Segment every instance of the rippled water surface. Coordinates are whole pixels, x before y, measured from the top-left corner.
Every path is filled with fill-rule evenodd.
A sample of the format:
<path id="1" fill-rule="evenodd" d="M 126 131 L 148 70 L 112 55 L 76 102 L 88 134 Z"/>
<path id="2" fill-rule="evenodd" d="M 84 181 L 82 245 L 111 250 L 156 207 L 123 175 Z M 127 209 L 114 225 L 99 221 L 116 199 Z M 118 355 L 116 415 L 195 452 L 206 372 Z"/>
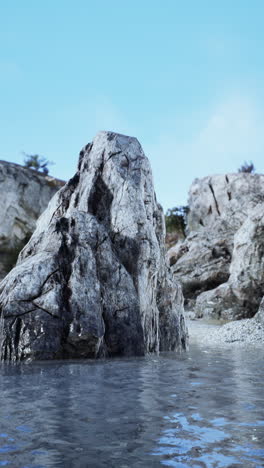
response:
<path id="1" fill-rule="evenodd" d="M 168 354 L 139 359 L 110 360 L 97 362 L 67 362 L 45 363 L 17 366 L 2 366 L 0 370 L 1 412 L 0 427 L 0 465 L 15 468 L 36 468 L 59 467 L 63 468 L 110 467 L 114 468 L 167 466 L 172 467 L 264 467 L 264 351 L 247 351 L 239 349 L 214 351 L 192 345 L 189 353 L 182 355 Z"/>

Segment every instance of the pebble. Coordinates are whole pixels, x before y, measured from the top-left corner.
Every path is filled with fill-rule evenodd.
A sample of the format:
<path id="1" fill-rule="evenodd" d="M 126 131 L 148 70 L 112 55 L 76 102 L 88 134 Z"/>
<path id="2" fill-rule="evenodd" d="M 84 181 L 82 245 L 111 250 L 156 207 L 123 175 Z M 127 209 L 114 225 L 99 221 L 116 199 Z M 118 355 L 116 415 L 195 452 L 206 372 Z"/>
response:
<path id="1" fill-rule="evenodd" d="M 219 323 L 217 324 L 213 324 L 202 319 L 192 320 L 187 320 L 187 327 L 188 325 L 190 343 L 194 342 L 198 342 L 202 344 L 215 345 L 243 345 L 264 346 L 264 327 L 255 318 L 229 322 L 224 324 Z"/>

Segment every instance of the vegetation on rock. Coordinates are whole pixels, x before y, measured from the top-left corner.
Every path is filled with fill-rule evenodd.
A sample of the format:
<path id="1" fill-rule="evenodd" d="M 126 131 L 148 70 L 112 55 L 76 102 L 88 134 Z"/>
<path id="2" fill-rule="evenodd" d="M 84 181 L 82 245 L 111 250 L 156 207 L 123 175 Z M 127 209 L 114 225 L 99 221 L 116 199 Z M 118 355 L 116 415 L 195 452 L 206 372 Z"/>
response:
<path id="1" fill-rule="evenodd" d="M 169 209 L 168 209 L 165 215 L 166 231 L 168 233 L 176 232 L 183 235 L 185 238 L 185 231 L 187 223 L 187 216 L 189 211 L 189 207 L 187 206 L 180 206 Z"/>
<path id="2" fill-rule="evenodd" d="M 24 153 L 25 157 L 24 162 L 24 166 L 31 169 L 35 170 L 39 172 L 43 172 L 47 176 L 49 172 L 48 166 L 54 164 L 53 162 L 49 161 L 45 158 L 37 154 L 32 155 Z"/>
<path id="3" fill-rule="evenodd" d="M 244 163 L 238 170 L 239 173 L 254 173 L 256 170 L 253 163 L 252 162 L 251 160 L 249 163 L 245 161 Z"/>

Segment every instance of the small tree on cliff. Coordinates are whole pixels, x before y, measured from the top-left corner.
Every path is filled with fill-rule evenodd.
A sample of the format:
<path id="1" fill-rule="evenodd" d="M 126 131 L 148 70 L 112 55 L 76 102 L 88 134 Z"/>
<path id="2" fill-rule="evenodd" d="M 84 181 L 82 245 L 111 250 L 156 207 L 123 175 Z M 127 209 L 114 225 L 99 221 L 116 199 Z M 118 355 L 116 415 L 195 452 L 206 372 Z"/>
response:
<path id="1" fill-rule="evenodd" d="M 171 209 L 168 209 L 165 215 L 166 229 L 167 233 L 170 233 L 175 231 L 180 233 L 184 235 L 185 237 L 185 230 L 187 222 L 187 215 L 189 211 L 189 207 L 187 206 L 178 206 L 180 207 L 175 207 Z"/>
<path id="2" fill-rule="evenodd" d="M 49 172 L 48 166 L 54 164 L 54 163 L 49 161 L 45 158 L 37 154 L 32 155 L 24 153 L 25 158 L 24 161 L 24 166 L 31 169 L 35 170 L 39 172 L 43 172 L 46 176 Z"/>
<path id="3" fill-rule="evenodd" d="M 254 173 L 256 169 L 255 169 L 254 165 L 251 160 L 249 163 L 245 161 L 244 163 L 238 170 L 239 173 Z"/>

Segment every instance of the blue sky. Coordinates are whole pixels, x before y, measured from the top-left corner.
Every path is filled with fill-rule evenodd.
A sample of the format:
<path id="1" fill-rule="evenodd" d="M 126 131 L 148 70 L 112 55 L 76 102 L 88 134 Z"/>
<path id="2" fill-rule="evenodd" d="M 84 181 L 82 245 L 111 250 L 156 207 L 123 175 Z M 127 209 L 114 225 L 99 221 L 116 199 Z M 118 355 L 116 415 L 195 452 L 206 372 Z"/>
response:
<path id="1" fill-rule="evenodd" d="M 264 0 L 136 0 L 130 1 L 110 0 L 93 1 L 85 0 L 11 0 L 0 3 L 0 159 L 23 163 L 22 151 L 41 154 L 56 164 L 51 167 L 51 174 L 66 180 L 74 174 L 79 151 L 100 130 L 109 130 L 136 136 L 139 140 L 152 165 L 157 196 L 165 209 L 186 203 L 188 189 L 193 179 L 215 173 L 234 172 L 246 160 L 253 160 L 259 173 L 264 171 L 264 35 L 263 30 Z"/>

